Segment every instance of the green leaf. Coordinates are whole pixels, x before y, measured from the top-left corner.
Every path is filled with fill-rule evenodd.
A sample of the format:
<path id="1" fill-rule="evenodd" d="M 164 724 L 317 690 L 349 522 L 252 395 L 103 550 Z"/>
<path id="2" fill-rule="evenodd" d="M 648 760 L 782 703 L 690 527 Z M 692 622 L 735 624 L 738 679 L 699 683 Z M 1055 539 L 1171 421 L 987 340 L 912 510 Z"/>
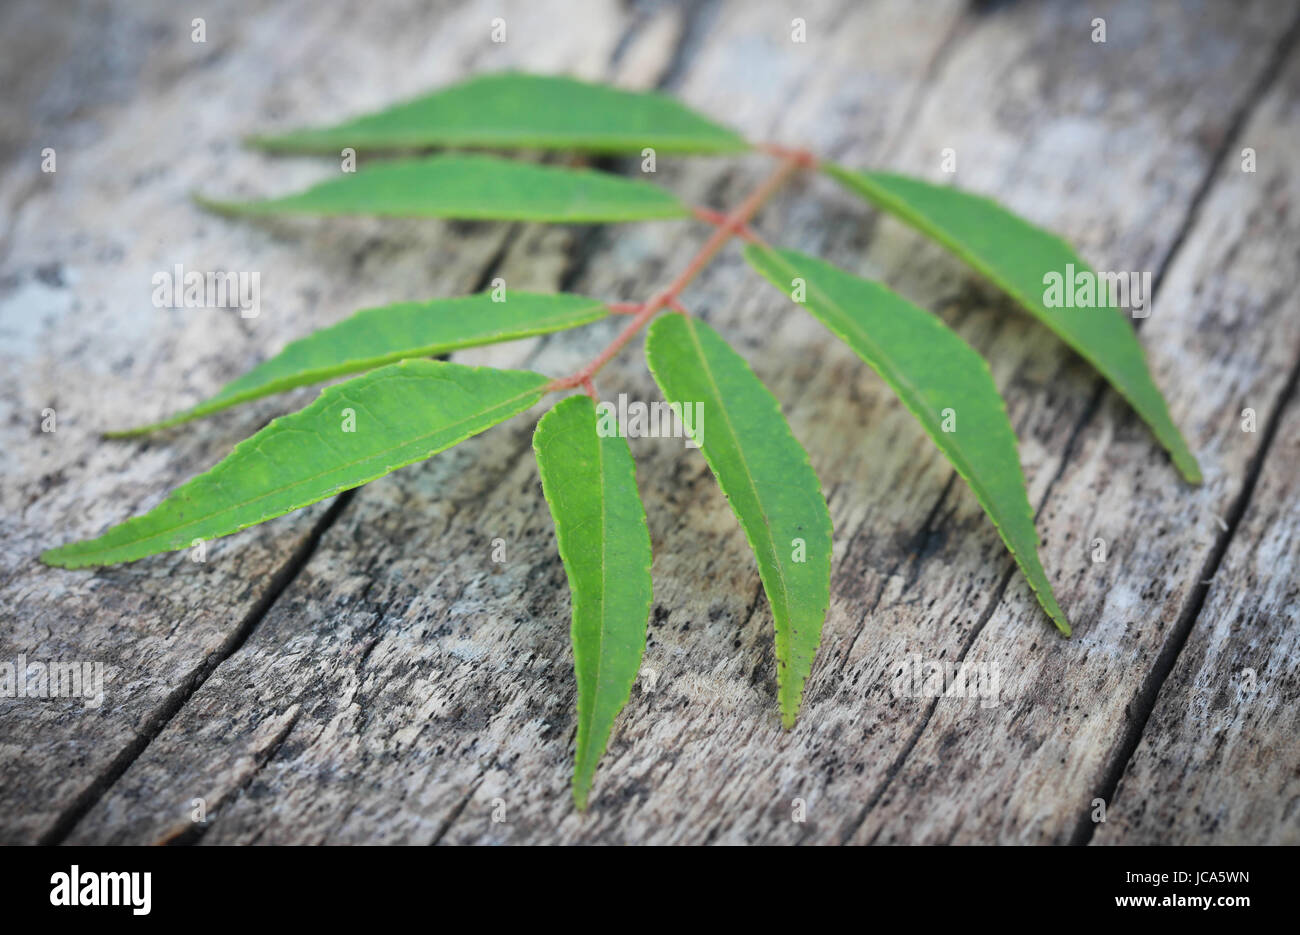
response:
<path id="1" fill-rule="evenodd" d="M 701 405 L 707 420 L 696 418 L 693 434 L 738 519 L 753 550 L 774 617 L 779 702 L 785 727 L 793 726 L 798 713 L 804 683 L 810 671 L 829 603 L 832 522 L 819 483 L 805 452 L 791 432 L 778 403 L 734 350 L 708 325 L 680 314 L 667 314 L 654 322 L 646 339 L 646 354 L 653 376 L 670 403 Z"/>
<path id="2" fill-rule="evenodd" d="M 750 264 L 789 296 L 795 279 L 803 279 L 804 305 L 887 381 L 971 488 L 996 527 L 1050 618 L 1068 636 L 1071 628 L 1056 601 L 1037 553 L 1038 539 L 1017 452 L 1016 439 L 1002 401 L 985 360 L 935 316 L 910 303 L 878 283 L 855 277 L 829 264 L 797 252 L 749 245 L 744 252 Z M 952 429 L 945 432 L 946 417 Z"/>
<path id="3" fill-rule="evenodd" d="M 708 153 L 739 151 L 749 147 L 736 133 L 704 119 L 672 98 L 657 93 L 626 91 L 564 77 L 507 73 L 482 76 L 335 126 L 251 139 L 252 144 L 268 150 L 336 154 L 346 147 L 357 149 L 406 150 L 437 146 L 503 148 L 572 149 L 599 152 L 639 152 L 646 146 L 663 152 Z"/>
<path id="4" fill-rule="evenodd" d="M 1065 241 L 1011 213 L 990 199 L 896 174 L 852 171 L 833 164 L 823 165 L 826 172 L 857 193 L 945 246 L 1013 297 L 1098 370 L 1133 407 L 1172 456 L 1175 465 L 1188 481 L 1200 484 L 1202 477 L 1195 458 L 1171 418 L 1164 399 L 1152 379 L 1134 331 L 1121 312 L 1111 308 L 1079 308 L 1049 307 L 1046 303 L 1044 277 L 1053 272 L 1064 276 L 1070 264 L 1077 271 L 1092 270 Z"/>
<path id="5" fill-rule="evenodd" d="M 578 809 L 585 809 L 597 763 L 603 754 L 617 716 L 627 702 L 640 667 L 652 597 L 650 536 L 635 479 L 635 464 L 623 437 L 598 434 L 595 406 L 587 396 L 572 396 L 561 401 L 539 421 L 533 442 L 544 491 L 555 523 L 559 550 L 569 582 L 573 604 L 571 631 L 577 687 L 577 727 L 573 797 Z"/>
<path id="6" fill-rule="evenodd" d="M 317 400 L 299 412 L 276 420 L 238 446 L 214 468 L 182 485 L 150 512 L 116 526 L 98 538 L 46 551 L 40 558 L 48 564 L 70 568 L 114 564 L 189 546 L 194 542 L 230 534 L 363 484 L 450 447 L 526 409 L 541 400 L 548 378 L 536 373 L 471 367 L 426 360 L 407 360 L 325 389 Z"/>
<path id="7" fill-rule="evenodd" d="M 647 182 L 596 171 L 515 162 L 487 156 L 438 156 L 419 160 L 383 163 L 331 179 L 295 195 L 253 202 L 223 202 L 197 198 L 198 204 L 220 213 L 232 215 L 308 214 L 332 216 L 343 215 L 480 220 L 508 220 L 586 223 L 681 218 L 690 213 L 673 195 Z"/>
<path id="8" fill-rule="evenodd" d="M 601 301 L 569 294 L 547 295 L 509 291 L 504 301 L 494 301 L 490 292 L 423 303 L 409 302 L 362 310 L 351 317 L 289 344 L 279 353 L 232 382 L 203 403 L 163 421 L 138 428 L 105 433 L 109 437 L 130 437 L 192 420 L 244 402 L 351 373 L 368 370 L 403 359 L 434 356 L 462 348 L 492 344 L 588 324 L 607 316 L 608 308 Z"/>

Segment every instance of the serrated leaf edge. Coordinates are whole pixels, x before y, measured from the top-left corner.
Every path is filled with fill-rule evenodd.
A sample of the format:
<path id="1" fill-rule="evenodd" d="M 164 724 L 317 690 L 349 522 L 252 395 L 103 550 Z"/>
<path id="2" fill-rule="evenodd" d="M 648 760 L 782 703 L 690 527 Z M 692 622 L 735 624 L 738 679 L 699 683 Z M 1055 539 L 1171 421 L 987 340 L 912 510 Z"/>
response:
<path id="1" fill-rule="evenodd" d="M 791 666 L 781 661 L 779 651 L 777 657 L 778 695 L 782 714 L 782 724 L 787 729 L 792 728 L 796 722 L 801 705 L 804 687 L 811 674 L 811 667 L 816 658 L 815 649 L 808 674 L 799 677 L 799 682 L 793 699 L 789 698 L 789 686 L 786 681 L 785 672 Z M 810 474 L 816 482 L 817 494 L 825 505 L 825 496 L 820 479 L 813 468 L 806 450 L 794 435 L 781 409 L 779 401 L 765 386 L 742 355 L 732 350 L 754 378 L 755 382 L 762 388 L 775 413 L 780 424 L 785 427 L 786 433 L 801 453 L 803 464 L 807 466 Z M 778 553 L 775 540 L 771 534 L 771 524 L 766 511 L 763 510 L 764 528 L 767 532 L 772 556 L 772 564 L 776 566 L 782 585 L 782 602 L 788 626 L 792 626 L 790 609 L 789 592 L 780 561 L 776 559 Z M 714 378 L 694 328 L 694 323 L 689 316 L 678 313 L 672 313 L 684 320 L 690 328 L 691 339 L 699 350 L 700 359 L 705 362 L 708 379 L 720 399 L 724 397 Z M 825 575 L 829 583 L 832 564 L 833 542 L 833 524 L 827 507 L 825 514 L 827 521 L 826 533 L 828 540 L 832 540 L 832 547 L 826 550 Z M 749 539 L 748 529 L 730 497 L 726 496 L 728 504 L 747 540 Z M 716 467 L 702 443 L 699 448 L 721 488 L 721 484 Z M 829 592 L 827 603 L 820 611 L 822 619 L 818 625 L 818 647 L 820 647 L 820 637 L 829 608 Z M 661 390 L 668 395 L 660 381 L 651 356 L 647 354 L 647 364 Z M 752 479 L 751 472 L 746 471 L 746 477 L 757 501 L 762 503 Z M 731 431 L 732 436 L 738 440 L 739 436 L 724 410 L 723 417 Z M 761 582 L 770 604 L 774 604 L 761 575 L 761 566 L 759 566 Z M 777 643 L 776 624 L 775 606 L 773 606 L 774 634 L 774 643 Z M 786 638 L 788 656 L 790 642 L 794 635 L 792 631 Z M 647 339 L 647 350 L 650 343 Z M 670 316 L 663 316 L 662 320 Z"/>
<path id="2" fill-rule="evenodd" d="M 590 723 L 584 734 L 585 745 L 580 748 L 575 735 L 574 773 L 572 792 L 576 808 L 585 812 L 599 761 L 608 748 L 608 742 L 613 733 L 613 725 L 599 743 L 600 753 L 591 764 L 591 777 L 584 782 L 579 780 L 579 764 L 583 762 L 584 748 L 588 758 L 593 745 L 593 735 Z M 575 671 L 577 666 L 578 642 L 576 632 L 578 613 L 577 589 L 570 571 L 570 558 L 557 524 L 556 542 L 569 586 L 571 601 L 570 641 L 575 655 Z M 644 534 L 645 554 L 651 558 L 637 571 L 643 571 L 650 585 L 645 608 L 645 617 L 648 622 L 653 602 L 653 580 L 651 574 L 653 551 L 644 504 L 638 492 L 636 499 L 639 506 L 639 527 Z M 604 474 L 605 452 L 597 435 L 597 473 L 601 480 L 601 527 L 605 529 L 606 501 L 604 486 Z M 602 621 L 600 643 L 597 649 L 597 667 L 593 684 L 599 686 L 606 629 L 604 625 L 606 601 L 602 599 L 601 604 Z M 578 711 L 579 731 L 585 716 L 595 717 L 591 712 L 592 700 L 579 698 Z M 533 447 L 540 464 L 540 449 L 537 437 L 549 412 L 539 420 L 533 436 Z M 609 592 L 607 570 L 608 564 L 602 551 L 602 595 Z M 634 680 L 625 697 L 621 697 L 617 712 L 622 713 L 631 697 Z M 636 489 L 635 461 L 628 450 L 632 471 L 632 487 Z M 608 536 L 602 534 L 602 550 L 608 547 Z M 551 502 L 543 479 L 543 496 Z M 595 434 L 596 423 L 593 406 L 592 430 Z M 645 643 L 643 639 L 639 656 L 644 657 Z M 551 411 L 564 403 L 567 399 L 556 405 Z M 581 399 L 586 397 L 568 397 L 568 399 Z"/>

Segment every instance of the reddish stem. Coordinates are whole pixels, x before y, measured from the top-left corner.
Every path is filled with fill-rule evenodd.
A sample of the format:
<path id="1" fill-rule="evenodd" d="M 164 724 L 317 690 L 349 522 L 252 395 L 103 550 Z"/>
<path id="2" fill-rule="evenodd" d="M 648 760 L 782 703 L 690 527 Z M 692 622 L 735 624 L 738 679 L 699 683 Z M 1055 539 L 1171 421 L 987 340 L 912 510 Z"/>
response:
<path id="1" fill-rule="evenodd" d="M 721 225 L 726 223 L 727 215 L 722 212 L 702 207 L 698 207 L 693 210 L 696 217 L 714 225 Z M 736 230 L 735 234 L 748 242 L 755 242 L 758 238 L 749 226 L 745 225 Z"/>
<path id="2" fill-rule="evenodd" d="M 664 289 L 639 308 L 627 326 L 587 365 L 572 375 L 552 381 L 545 389 L 552 391 L 582 387 L 592 394 L 591 378 L 621 350 L 653 316 L 666 307 L 682 308 L 676 301 L 679 295 L 732 237 L 742 233 L 749 221 L 769 198 L 798 170 L 810 164 L 811 154 L 792 150 L 781 150 L 781 163 L 737 208 L 720 220 L 713 232 L 678 276 Z M 772 147 L 759 147 L 774 153 Z"/>
<path id="3" fill-rule="evenodd" d="M 816 169 L 819 164 L 818 158 L 810 151 L 798 148 L 787 147 L 779 144 L 765 143 L 767 144 L 757 144 L 756 148 L 770 155 L 783 159 L 794 159 L 803 168 Z"/>

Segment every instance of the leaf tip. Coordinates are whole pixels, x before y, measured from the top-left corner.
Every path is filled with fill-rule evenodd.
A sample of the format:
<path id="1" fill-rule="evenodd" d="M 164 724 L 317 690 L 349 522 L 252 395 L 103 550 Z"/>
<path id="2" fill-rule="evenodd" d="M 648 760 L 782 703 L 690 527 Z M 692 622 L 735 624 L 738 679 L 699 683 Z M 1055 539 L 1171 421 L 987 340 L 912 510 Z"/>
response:
<path id="1" fill-rule="evenodd" d="M 41 563 L 50 567 L 56 567 L 67 568 L 72 565 L 62 556 L 66 547 L 56 547 L 47 549 L 39 554 L 38 559 Z"/>
<path id="2" fill-rule="evenodd" d="M 190 193 L 191 201 L 198 207 L 209 212 L 224 216 L 234 216 L 242 212 L 246 207 L 243 203 L 210 199 L 196 191 Z"/>
<path id="3" fill-rule="evenodd" d="M 1189 453 L 1186 457 L 1178 460 L 1176 466 L 1185 481 L 1192 485 L 1199 486 L 1202 484 L 1204 479 L 1198 463 L 1194 456 Z"/>
<path id="4" fill-rule="evenodd" d="M 590 785 L 590 780 L 585 780 L 575 775 L 572 786 L 572 795 L 575 807 L 580 812 L 584 812 L 587 810 Z"/>
<path id="5" fill-rule="evenodd" d="M 282 151 L 285 147 L 282 142 L 282 138 L 273 135 L 259 134 L 251 134 L 243 137 L 240 143 L 247 148 L 270 152 Z"/>
<path id="6" fill-rule="evenodd" d="M 786 669 L 778 665 L 778 695 L 782 726 L 784 730 L 791 730 L 796 725 L 801 707 L 803 688 L 803 681 L 799 680 L 797 685 L 784 684 Z"/>

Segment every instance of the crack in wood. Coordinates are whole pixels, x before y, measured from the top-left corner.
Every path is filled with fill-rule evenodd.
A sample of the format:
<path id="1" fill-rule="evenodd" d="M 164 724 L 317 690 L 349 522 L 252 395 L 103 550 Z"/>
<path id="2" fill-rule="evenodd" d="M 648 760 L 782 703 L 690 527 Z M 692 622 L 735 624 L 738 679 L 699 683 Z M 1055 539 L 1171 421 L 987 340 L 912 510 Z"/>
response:
<path id="1" fill-rule="evenodd" d="M 1125 731 L 1093 797 L 1103 799 L 1108 809 L 1113 806 L 1115 793 L 1127 767 L 1141 740 L 1164 684 L 1173 670 L 1206 601 L 1212 579 L 1217 573 L 1250 502 L 1288 405 L 1293 403 L 1300 380 L 1300 349 L 1297 349 L 1297 360 L 1265 426 L 1260 445 L 1252 459 L 1241 490 L 1227 517 L 1227 531 L 1220 534 L 1211 553 L 1207 558 L 1186 605 L 1129 710 L 1130 714 Z M 1071 844 L 1083 846 L 1090 842 L 1098 827 L 1086 810 L 1081 816 L 1070 839 Z"/>
<path id="2" fill-rule="evenodd" d="M 349 490 L 339 494 L 324 515 L 313 527 L 307 538 L 272 577 L 266 591 L 220 647 L 201 662 L 154 713 L 140 732 L 82 792 L 59 815 L 37 842 L 42 845 L 57 845 L 68 837 L 81 819 L 144 752 L 188 702 L 220 664 L 236 653 L 254 631 L 280 596 L 296 578 L 315 552 L 321 538 L 352 500 L 355 491 Z"/>

